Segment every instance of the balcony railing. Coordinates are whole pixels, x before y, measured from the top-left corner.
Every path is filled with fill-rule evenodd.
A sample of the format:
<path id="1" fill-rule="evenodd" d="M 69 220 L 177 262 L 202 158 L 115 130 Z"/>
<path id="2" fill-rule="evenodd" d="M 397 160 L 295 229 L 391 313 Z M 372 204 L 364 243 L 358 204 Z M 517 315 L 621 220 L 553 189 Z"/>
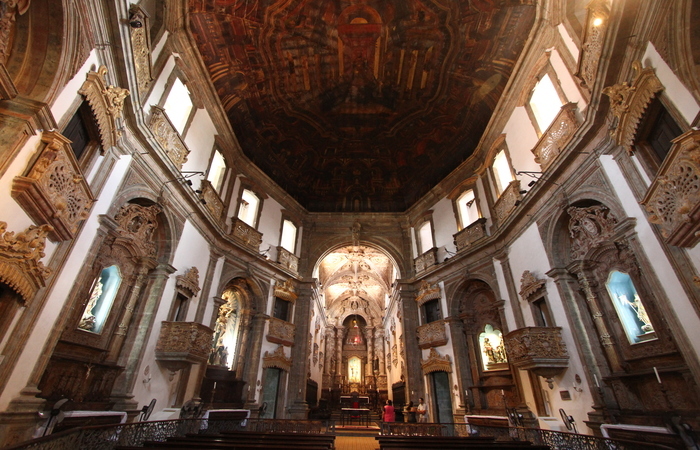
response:
<path id="1" fill-rule="evenodd" d="M 651 184 L 642 203 L 650 214 L 649 221 L 659 225 L 663 236 L 668 244 L 683 247 L 694 247 L 700 239 L 700 149 L 698 145 L 700 141 L 700 130 L 691 130 L 673 140 L 673 144 L 656 177 Z"/>
<path id="2" fill-rule="evenodd" d="M 267 341 L 287 346 L 291 346 L 294 344 L 295 330 L 295 325 L 285 321 L 275 318 L 270 318 L 269 331 L 268 330 Z"/>
<path id="3" fill-rule="evenodd" d="M 164 109 L 157 106 L 153 106 L 149 126 L 156 139 L 166 153 L 169 158 L 176 166 L 180 171 L 186 161 L 190 152 L 182 138 L 170 121 L 165 113 Z"/>
<path id="4" fill-rule="evenodd" d="M 528 370 L 549 380 L 568 366 L 569 356 L 566 346 L 562 338 L 561 327 L 526 327 L 512 331 L 505 336 L 505 343 L 509 362 L 519 369 Z"/>
<path id="5" fill-rule="evenodd" d="M 231 236 L 256 252 L 259 252 L 259 248 L 262 241 L 262 234 L 246 223 L 238 218 L 233 218 Z"/>
<path id="6" fill-rule="evenodd" d="M 520 182 L 518 179 L 511 181 L 505 190 L 494 205 L 494 216 L 499 227 L 503 222 L 519 203 L 522 199 L 522 195 L 520 192 Z"/>
<path id="7" fill-rule="evenodd" d="M 223 214 L 224 206 L 223 202 L 217 192 L 208 180 L 202 180 L 201 185 L 201 191 L 200 198 L 205 201 L 205 205 L 212 215 L 217 221 L 221 219 Z"/>
<path id="8" fill-rule="evenodd" d="M 439 320 L 417 327 L 418 343 L 420 348 L 425 349 L 433 347 L 438 347 L 447 344 L 448 340 L 445 328 L 445 324 L 443 320 Z"/>
<path id="9" fill-rule="evenodd" d="M 574 103 L 568 103 L 563 106 L 554 120 L 539 140 L 536 146 L 532 150 L 535 156 L 535 160 L 541 167 L 543 171 L 547 169 L 572 137 L 579 124 L 576 112 L 578 106 Z"/>
<path id="10" fill-rule="evenodd" d="M 486 218 L 480 218 L 453 236 L 457 251 L 463 250 L 487 235 L 485 226 L 486 222 Z"/>
<path id="11" fill-rule="evenodd" d="M 155 355 L 157 360 L 163 363 L 169 368 L 173 370 L 178 370 L 185 367 L 190 364 L 203 362 L 207 360 L 210 352 L 212 342 L 213 330 L 207 326 L 194 322 L 173 322 L 163 321 L 159 338 L 156 345 Z"/>
<path id="12" fill-rule="evenodd" d="M 437 248 L 434 247 L 418 257 L 414 261 L 415 269 L 416 273 L 420 273 L 426 270 L 437 263 Z"/>
<path id="13" fill-rule="evenodd" d="M 299 273 L 298 272 L 298 268 L 299 258 L 295 255 L 278 245 L 277 250 L 277 262 L 295 274 Z"/>

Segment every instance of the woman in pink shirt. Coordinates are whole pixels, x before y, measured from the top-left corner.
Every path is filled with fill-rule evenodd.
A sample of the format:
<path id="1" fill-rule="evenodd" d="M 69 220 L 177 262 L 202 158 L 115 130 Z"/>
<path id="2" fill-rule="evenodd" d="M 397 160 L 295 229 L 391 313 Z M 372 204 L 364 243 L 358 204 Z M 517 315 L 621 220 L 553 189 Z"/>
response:
<path id="1" fill-rule="evenodd" d="M 392 404 L 392 400 L 387 400 L 386 404 L 383 409 L 383 421 L 386 422 L 394 422 L 395 420 L 395 410 Z"/>

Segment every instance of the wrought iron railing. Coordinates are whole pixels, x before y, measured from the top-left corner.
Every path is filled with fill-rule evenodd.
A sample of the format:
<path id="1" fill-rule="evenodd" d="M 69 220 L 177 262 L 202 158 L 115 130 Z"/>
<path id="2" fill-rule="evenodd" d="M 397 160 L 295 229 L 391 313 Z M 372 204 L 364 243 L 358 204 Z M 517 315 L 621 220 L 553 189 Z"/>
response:
<path id="1" fill-rule="evenodd" d="M 528 441 L 538 445 L 547 445 L 552 449 L 591 450 L 670 450 L 673 448 L 664 445 L 644 442 L 604 438 L 595 436 L 531 428 L 487 426 L 462 423 L 427 424 L 393 423 L 382 423 L 381 435 L 406 436 L 479 436 L 494 437 L 496 441 Z"/>
<path id="2" fill-rule="evenodd" d="M 238 431 L 319 434 L 335 434 L 335 423 L 330 420 L 292 420 L 270 419 L 223 420 L 207 419 L 180 420 L 143 422 L 106 426 L 98 426 L 75 428 L 6 448 L 6 450 L 112 450 L 119 446 L 141 446 L 148 441 L 164 441 L 170 437 L 184 437 L 187 433 L 210 434 L 218 434 L 224 431 Z"/>

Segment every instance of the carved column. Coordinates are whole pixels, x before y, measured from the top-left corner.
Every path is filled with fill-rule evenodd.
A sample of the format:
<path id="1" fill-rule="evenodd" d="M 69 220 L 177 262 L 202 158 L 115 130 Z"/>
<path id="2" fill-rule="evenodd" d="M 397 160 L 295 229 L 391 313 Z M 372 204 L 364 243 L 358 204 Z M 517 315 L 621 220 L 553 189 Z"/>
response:
<path id="1" fill-rule="evenodd" d="M 212 251 L 209 258 L 209 261 L 204 279 L 203 286 L 200 295 L 200 297 L 194 321 L 200 323 L 204 323 L 204 316 L 209 297 L 220 295 L 220 293 L 216 292 L 212 294 L 211 292 L 213 277 L 220 255 Z M 215 308 L 215 317 L 218 310 L 218 308 Z"/>
<path id="2" fill-rule="evenodd" d="M 299 294 L 295 303 L 294 322 L 296 328 L 292 353 L 292 363 L 288 381 L 289 394 L 288 400 L 289 419 L 307 419 L 309 409 L 305 399 L 307 375 L 310 369 L 309 365 L 310 343 L 309 336 L 311 320 L 311 308 L 316 292 L 312 283 L 303 283 L 296 289 Z"/>
<path id="3" fill-rule="evenodd" d="M 510 301 L 515 320 L 515 328 L 518 329 L 525 326 L 524 320 L 520 304 L 520 300 L 509 261 L 507 250 L 504 249 L 503 251 L 494 256 L 501 264 L 501 266 L 508 292 L 508 297 Z M 508 324 L 503 313 L 501 315 L 503 331 L 505 335 L 509 330 Z M 501 308 L 501 313 L 503 312 L 503 308 Z"/>
<path id="4" fill-rule="evenodd" d="M 386 354 L 384 342 L 385 334 L 385 328 L 379 328 L 375 330 L 375 349 L 377 353 L 379 360 L 379 373 L 380 377 L 384 377 L 386 380 L 386 363 L 385 365 Z"/>
<path id="5" fill-rule="evenodd" d="M 332 357 L 335 351 L 335 329 L 331 326 L 327 326 L 325 332 L 326 337 L 325 342 L 324 359 L 325 357 L 324 366 L 324 374 L 332 374 L 334 371 L 334 367 L 331 367 L 331 362 L 333 359 Z"/>
<path id="6" fill-rule="evenodd" d="M 367 361 L 365 374 L 365 384 L 369 383 L 374 384 L 373 368 L 374 352 L 373 344 L 374 327 L 366 327 L 365 332 L 366 330 L 367 354 Z"/>
<path id="7" fill-rule="evenodd" d="M 342 367 L 342 344 L 344 336 L 344 327 L 340 326 L 336 326 L 336 373 L 335 371 L 336 378 L 336 382 L 340 384 L 342 381 L 343 372 Z"/>
<path id="8" fill-rule="evenodd" d="M 132 401 L 133 396 L 132 392 L 137 378 L 137 371 L 152 329 L 156 311 L 159 305 L 165 285 L 169 276 L 176 271 L 175 267 L 165 264 L 161 264 L 150 272 L 148 283 L 143 295 L 144 301 L 136 322 L 131 326 L 119 357 L 119 364 L 125 367 L 124 372 L 117 378 L 112 396 L 117 402 L 114 407 L 117 410 L 137 409 L 138 404 Z M 133 315 L 135 304 L 125 310 L 125 317 Z M 120 330 L 124 324 L 130 323 L 123 318 L 120 325 Z M 112 346 L 109 351 L 118 350 L 118 347 Z M 115 340 L 119 340 L 119 336 L 115 336 Z M 129 299 L 131 304 L 133 297 Z"/>

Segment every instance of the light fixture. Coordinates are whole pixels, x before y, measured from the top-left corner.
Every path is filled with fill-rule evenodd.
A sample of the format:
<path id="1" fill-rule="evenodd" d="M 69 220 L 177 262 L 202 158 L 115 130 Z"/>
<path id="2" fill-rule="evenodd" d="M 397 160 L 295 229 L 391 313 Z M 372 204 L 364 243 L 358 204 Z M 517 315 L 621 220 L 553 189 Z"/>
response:
<path id="1" fill-rule="evenodd" d="M 594 17 L 592 24 L 594 27 L 598 27 L 599 26 L 603 23 L 603 19 L 600 17 L 596 17 L 595 19 Z"/>

